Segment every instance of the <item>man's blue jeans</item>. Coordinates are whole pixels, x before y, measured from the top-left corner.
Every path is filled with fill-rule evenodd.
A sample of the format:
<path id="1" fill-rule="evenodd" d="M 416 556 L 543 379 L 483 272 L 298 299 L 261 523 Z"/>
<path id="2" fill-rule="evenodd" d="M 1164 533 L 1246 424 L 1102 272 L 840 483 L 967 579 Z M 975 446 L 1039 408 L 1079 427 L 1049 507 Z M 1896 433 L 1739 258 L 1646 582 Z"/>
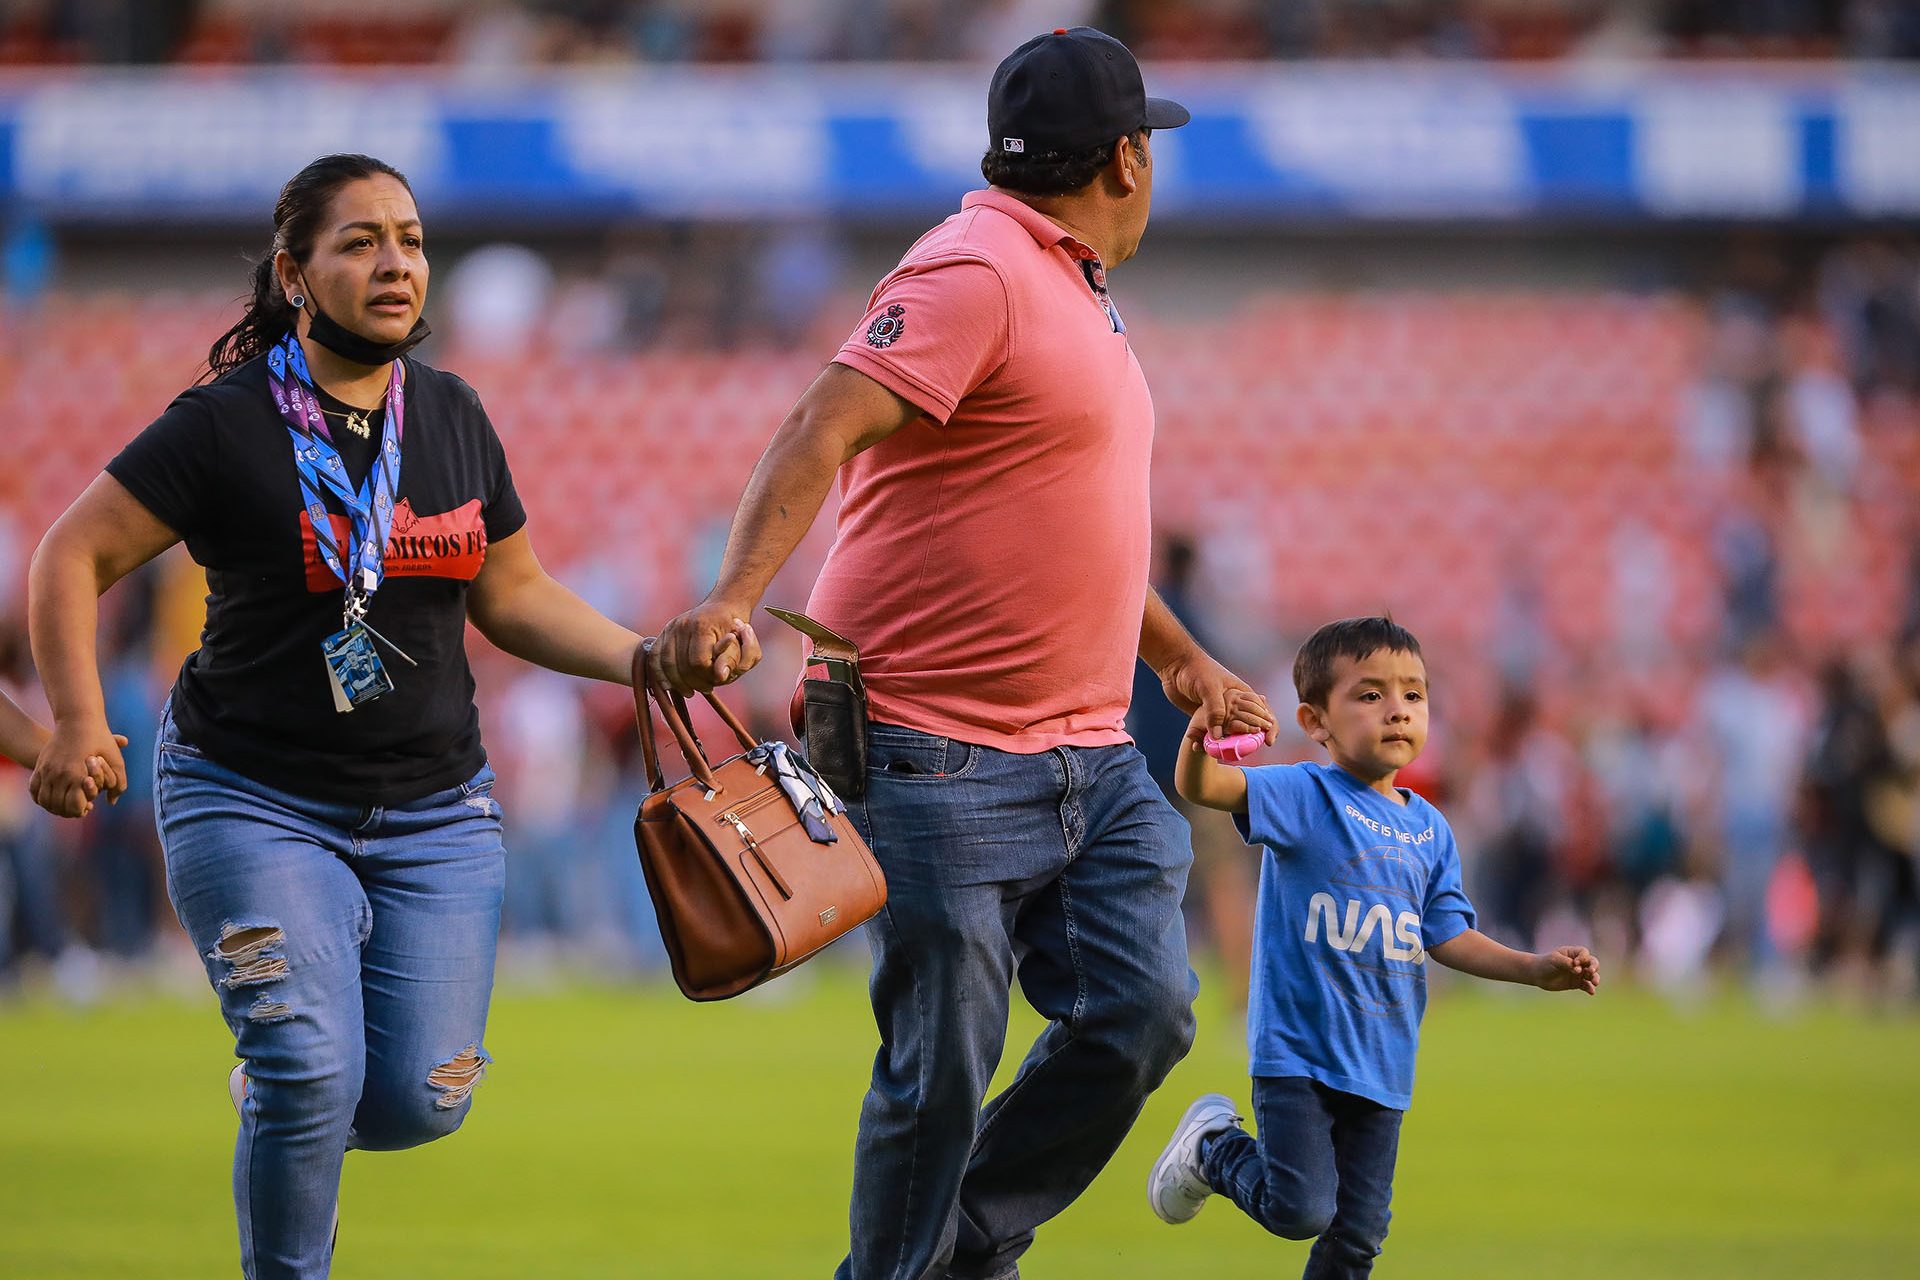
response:
<path id="1" fill-rule="evenodd" d="M 1202 1149 L 1202 1171 L 1208 1183 L 1273 1234 L 1292 1240 L 1314 1239 L 1303 1280 L 1358 1280 L 1369 1275 L 1388 1230 L 1392 1184 L 1403 1112 L 1301 1077 L 1254 1077 L 1253 1094 L 1258 1140 L 1237 1127 L 1207 1140 Z"/>
<path id="2" fill-rule="evenodd" d="M 400 807 L 367 808 L 317 801 L 268 788 L 207 758 L 175 735 L 170 717 L 163 717 L 156 755 L 156 816 L 164 848 L 169 896 L 207 969 L 249 1080 L 232 1173 L 244 1275 L 253 1280 L 311 1280 L 329 1273 L 331 1224 L 346 1149 L 401 1150 L 457 1130 L 488 1058 L 481 1043 L 492 984 L 504 875 L 499 805 L 489 796 L 494 774 L 486 767 L 468 783 Z"/>
<path id="3" fill-rule="evenodd" d="M 1153 1091 L 1193 1041 L 1195 980 L 1188 963 L 1180 905 L 1192 856 L 1186 823 L 1166 801 L 1132 745 L 1017 755 L 884 724 L 874 724 L 866 799 L 851 806 L 888 879 L 889 904 L 867 928 L 873 959 L 871 997 L 882 1041 L 861 1115 L 855 1158 L 850 1255 L 837 1271 L 842 1280 L 944 1280 L 1013 1276 L 1036 1227 L 1069 1206 L 1110 1159 Z M 1003 1048 L 1015 974 L 1030 1005 L 1050 1020 L 1007 1090 L 980 1109 Z"/>

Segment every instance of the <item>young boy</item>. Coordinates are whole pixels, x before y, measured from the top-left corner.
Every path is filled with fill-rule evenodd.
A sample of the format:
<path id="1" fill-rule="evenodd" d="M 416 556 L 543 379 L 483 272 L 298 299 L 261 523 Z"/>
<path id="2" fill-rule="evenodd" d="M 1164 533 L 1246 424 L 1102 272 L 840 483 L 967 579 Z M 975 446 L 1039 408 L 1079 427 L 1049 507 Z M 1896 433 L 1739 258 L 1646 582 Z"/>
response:
<path id="1" fill-rule="evenodd" d="M 1331 763 L 1237 769 L 1213 761 L 1200 747 L 1204 726 L 1191 727 L 1176 770 L 1176 787 L 1189 801 L 1232 813 L 1244 837 L 1265 847 L 1262 857 L 1248 1031 L 1257 1139 L 1242 1129 L 1230 1098 L 1205 1094 L 1188 1109 L 1149 1176 L 1153 1212 L 1170 1224 L 1192 1220 L 1212 1192 L 1225 1195 L 1274 1235 L 1315 1242 L 1304 1273 L 1309 1280 L 1368 1276 L 1386 1233 L 1402 1112 L 1409 1106 L 1428 957 L 1466 973 L 1557 990 L 1597 991 L 1599 963 L 1584 947 L 1566 946 L 1543 955 L 1514 951 L 1476 931 L 1452 833 L 1440 812 L 1394 780 L 1420 753 L 1428 733 L 1428 686 L 1418 641 L 1389 618 L 1371 617 L 1329 623 L 1307 640 L 1294 664 L 1299 726 L 1331 756 Z"/>

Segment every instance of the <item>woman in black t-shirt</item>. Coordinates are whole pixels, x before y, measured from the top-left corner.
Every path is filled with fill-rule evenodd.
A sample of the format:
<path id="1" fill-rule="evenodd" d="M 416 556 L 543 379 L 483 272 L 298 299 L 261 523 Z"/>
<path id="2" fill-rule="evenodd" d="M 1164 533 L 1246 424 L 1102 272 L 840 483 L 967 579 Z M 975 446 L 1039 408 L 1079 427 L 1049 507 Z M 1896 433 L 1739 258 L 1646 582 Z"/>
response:
<path id="1" fill-rule="evenodd" d="M 212 382 L 186 391 L 114 459 L 48 533 L 33 561 L 30 602 L 33 646 L 56 722 L 33 776 L 34 799 L 54 812 L 77 816 L 86 800 L 89 756 L 107 761 L 106 795 L 125 788 L 125 764 L 104 719 L 94 644 L 99 593 L 182 538 L 210 585 L 202 645 L 182 666 L 160 731 L 155 801 L 172 902 L 202 956 L 242 1059 L 231 1080 L 242 1118 L 233 1176 L 245 1272 L 251 1278 L 325 1276 L 343 1151 L 410 1147 L 457 1129 L 488 1058 L 483 1043 L 504 875 L 499 806 L 492 800 L 463 640 L 468 619 L 500 649 L 551 669 L 626 685 L 640 637 L 599 614 L 545 573 L 531 548 L 505 454 L 479 401 L 468 385 L 405 354 L 423 337 L 428 266 L 412 192 L 397 170 L 365 156 L 325 156 L 288 182 L 276 206 L 274 251 L 257 266 L 249 311 L 211 350 Z"/>

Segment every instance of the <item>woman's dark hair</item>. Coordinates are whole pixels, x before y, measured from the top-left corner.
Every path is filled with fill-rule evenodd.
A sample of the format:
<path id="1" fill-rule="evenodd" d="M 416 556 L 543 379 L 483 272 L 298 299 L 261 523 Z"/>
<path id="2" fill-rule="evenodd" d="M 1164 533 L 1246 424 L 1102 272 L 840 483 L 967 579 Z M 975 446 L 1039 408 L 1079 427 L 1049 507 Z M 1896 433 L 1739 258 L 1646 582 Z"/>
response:
<path id="1" fill-rule="evenodd" d="M 412 193 L 404 174 L 382 161 L 363 154 L 334 154 L 315 159 L 292 177 L 282 189 L 274 210 L 274 239 L 271 247 L 252 269 L 252 295 L 242 318 L 213 344 L 207 357 L 208 377 L 217 378 L 267 350 L 295 327 L 295 312 L 280 288 L 274 266 L 276 252 L 284 249 L 303 265 L 309 258 L 333 197 L 348 183 L 381 175 L 394 178 Z"/>
<path id="2" fill-rule="evenodd" d="M 1035 196 L 1053 196 L 1078 191 L 1093 181 L 1112 158 L 1113 150 L 1111 143 L 1081 150 L 1013 153 L 996 148 L 986 151 L 981 163 L 982 174 L 991 185 Z M 1147 158 L 1145 142 L 1151 131 L 1143 128 L 1129 136 L 1136 158 L 1143 165 Z"/>
<path id="3" fill-rule="evenodd" d="M 1293 672 L 1296 693 L 1301 702 L 1324 708 L 1333 689 L 1335 662 L 1341 656 L 1360 662 L 1379 650 L 1421 656 L 1420 643 L 1411 633 L 1386 615 L 1345 619 L 1324 625 L 1309 637 L 1297 654 Z"/>

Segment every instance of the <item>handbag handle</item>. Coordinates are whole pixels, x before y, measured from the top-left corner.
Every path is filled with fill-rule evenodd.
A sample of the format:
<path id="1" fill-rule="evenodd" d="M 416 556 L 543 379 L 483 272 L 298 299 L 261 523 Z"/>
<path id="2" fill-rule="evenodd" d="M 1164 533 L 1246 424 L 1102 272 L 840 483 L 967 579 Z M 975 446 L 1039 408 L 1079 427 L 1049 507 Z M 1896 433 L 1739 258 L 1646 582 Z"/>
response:
<path id="1" fill-rule="evenodd" d="M 648 637 L 634 654 L 632 672 L 636 717 L 649 786 L 653 792 L 665 789 L 666 784 L 658 753 L 649 701 L 656 705 L 683 756 L 691 774 L 708 792 L 722 791 L 700 741 L 692 730 L 685 698 L 666 687 L 650 662 L 655 641 Z M 760 744 L 733 712 L 710 691 L 702 694 L 745 750 L 752 750 Z"/>

